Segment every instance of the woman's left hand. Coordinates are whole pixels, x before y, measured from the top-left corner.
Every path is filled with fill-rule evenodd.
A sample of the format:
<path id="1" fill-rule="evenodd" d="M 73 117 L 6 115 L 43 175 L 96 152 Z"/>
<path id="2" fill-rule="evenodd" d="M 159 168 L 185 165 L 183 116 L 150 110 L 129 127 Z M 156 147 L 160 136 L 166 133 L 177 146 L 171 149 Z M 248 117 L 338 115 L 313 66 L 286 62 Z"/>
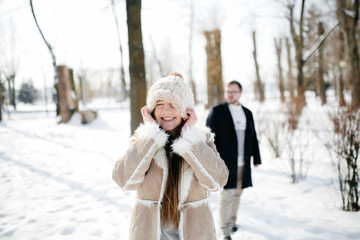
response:
<path id="1" fill-rule="evenodd" d="M 192 108 L 188 108 L 186 112 L 188 116 L 188 117 L 186 120 L 185 118 L 183 119 L 185 122 L 184 127 L 183 125 L 182 129 L 188 128 L 186 127 L 194 126 L 196 123 L 198 119 L 197 120 L 197 116 L 195 110 Z"/>

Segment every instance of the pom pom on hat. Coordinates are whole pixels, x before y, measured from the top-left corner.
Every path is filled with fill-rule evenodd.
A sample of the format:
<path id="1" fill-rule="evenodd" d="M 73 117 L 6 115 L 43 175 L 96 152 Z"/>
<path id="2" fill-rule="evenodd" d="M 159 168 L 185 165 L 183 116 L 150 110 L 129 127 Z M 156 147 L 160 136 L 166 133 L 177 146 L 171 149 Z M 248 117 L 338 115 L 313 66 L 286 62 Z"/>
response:
<path id="1" fill-rule="evenodd" d="M 170 102 L 173 106 L 179 113 L 182 118 L 188 118 L 186 111 L 189 108 L 194 108 L 194 99 L 192 91 L 189 86 L 187 86 L 183 79 L 179 75 L 181 74 L 174 74 L 161 78 L 154 83 L 150 88 L 147 97 L 147 104 L 149 112 L 153 112 L 156 106 L 157 101 L 162 100 Z"/>

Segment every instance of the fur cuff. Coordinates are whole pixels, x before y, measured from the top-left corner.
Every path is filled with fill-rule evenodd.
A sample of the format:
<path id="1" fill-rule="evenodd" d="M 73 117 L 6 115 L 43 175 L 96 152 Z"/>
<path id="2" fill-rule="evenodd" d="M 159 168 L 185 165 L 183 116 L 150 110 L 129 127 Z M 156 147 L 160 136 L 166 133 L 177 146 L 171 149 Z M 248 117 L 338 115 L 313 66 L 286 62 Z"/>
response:
<path id="1" fill-rule="evenodd" d="M 195 127 L 187 127 L 182 133 L 179 139 L 176 140 L 172 145 L 172 150 L 182 156 L 185 152 L 190 152 L 191 148 L 192 145 L 195 144 L 206 141 L 206 135 L 204 131 L 199 129 Z"/>
<path id="2" fill-rule="evenodd" d="M 167 141 L 168 137 L 168 134 L 163 130 L 162 130 L 156 122 L 145 122 L 144 124 L 140 124 L 140 126 L 136 129 L 135 133 L 139 136 L 137 137 L 148 140 L 150 139 L 154 139 L 155 142 L 158 147 L 161 147 L 165 145 Z"/>

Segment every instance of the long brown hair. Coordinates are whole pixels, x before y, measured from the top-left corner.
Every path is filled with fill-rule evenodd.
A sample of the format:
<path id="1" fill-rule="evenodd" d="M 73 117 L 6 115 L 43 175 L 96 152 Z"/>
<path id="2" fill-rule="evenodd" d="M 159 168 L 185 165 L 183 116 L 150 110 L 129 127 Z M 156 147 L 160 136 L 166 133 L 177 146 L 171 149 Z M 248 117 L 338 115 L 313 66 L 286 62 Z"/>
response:
<path id="1" fill-rule="evenodd" d="M 172 223 L 176 229 L 179 225 L 180 219 L 180 212 L 178 206 L 179 199 L 179 195 L 178 191 L 181 180 L 181 173 L 183 161 L 183 158 L 171 150 L 171 145 L 173 142 L 180 134 L 181 129 L 184 123 L 182 122 L 177 128 L 177 136 L 170 136 L 166 145 L 165 144 L 165 149 L 167 158 L 168 166 L 168 176 L 165 190 L 162 202 L 161 215 L 161 224 L 164 225 L 167 223 Z"/>

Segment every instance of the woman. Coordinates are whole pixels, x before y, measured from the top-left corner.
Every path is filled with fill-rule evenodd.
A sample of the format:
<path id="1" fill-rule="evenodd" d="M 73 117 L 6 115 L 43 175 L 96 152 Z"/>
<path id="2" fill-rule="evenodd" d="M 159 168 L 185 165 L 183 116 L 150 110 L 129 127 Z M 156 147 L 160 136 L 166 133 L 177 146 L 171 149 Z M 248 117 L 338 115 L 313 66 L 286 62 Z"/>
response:
<path id="1" fill-rule="evenodd" d="M 191 240 L 207 239 L 216 239 L 214 223 L 208 200 L 209 191 L 218 191 L 226 184 L 228 176 L 228 169 L 219 155 L 214 144 L 214 137 L 208 128 L 196 128 L 197 117 L 194 108 L 194 102 L 191 89 L 186 85 L 180 73 L 173 73 L 168 76 L 160 79 L 153 84 L 149 91 L 147 99 L 147 105 L 141 109 L 144 123 L 140 125 L 131 138 L 130 145 L 126 153 L 116 164 L 113 170 L 113 180 L 124 190 L 137 190 L 137 201 L 133 209 L 130 226 L 130 239 L 170 240 L 177 239 Z"/>

